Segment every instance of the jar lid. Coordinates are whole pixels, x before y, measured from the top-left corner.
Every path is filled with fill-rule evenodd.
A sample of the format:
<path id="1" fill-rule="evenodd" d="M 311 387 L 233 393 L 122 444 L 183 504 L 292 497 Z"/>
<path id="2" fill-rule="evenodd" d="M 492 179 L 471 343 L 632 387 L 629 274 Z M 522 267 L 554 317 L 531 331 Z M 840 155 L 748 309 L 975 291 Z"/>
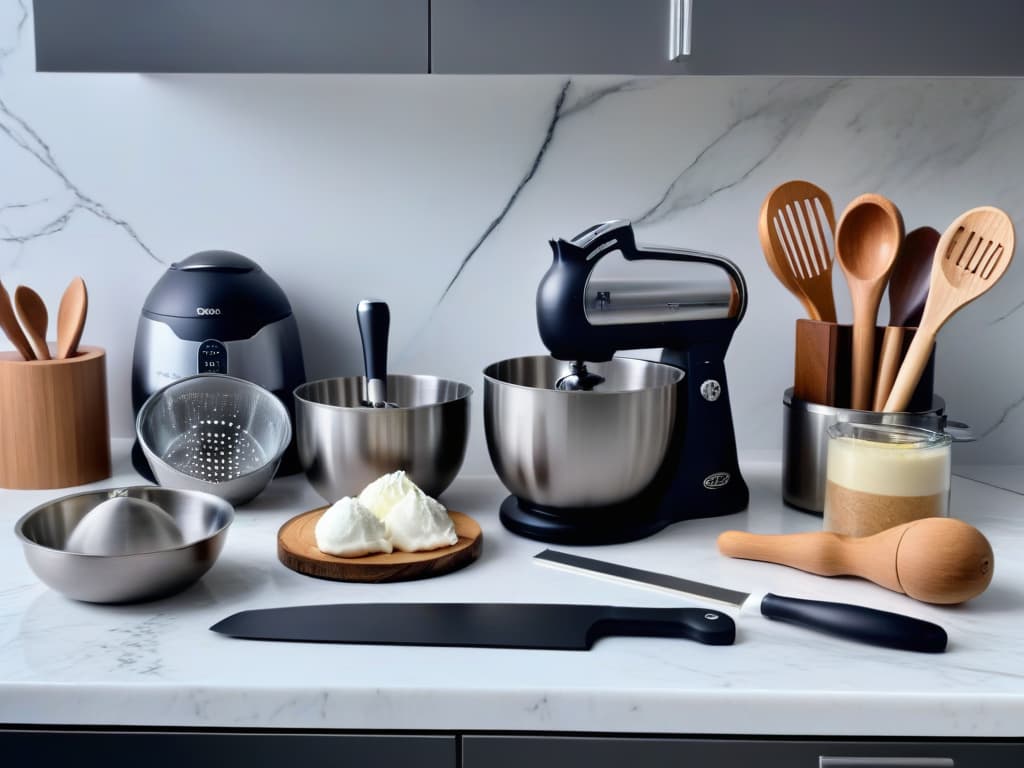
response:
<path id="1" fill-rule="evenodd" d="M 830 425 L 828 433 L 831 438 L 845 438 L 901 448 L 924 449 L 945 447 L 953 443 L 953 437 L 948 434 L 918 427 L 890 424 L 866 424 L 854 422 L 843 422 Z"/>

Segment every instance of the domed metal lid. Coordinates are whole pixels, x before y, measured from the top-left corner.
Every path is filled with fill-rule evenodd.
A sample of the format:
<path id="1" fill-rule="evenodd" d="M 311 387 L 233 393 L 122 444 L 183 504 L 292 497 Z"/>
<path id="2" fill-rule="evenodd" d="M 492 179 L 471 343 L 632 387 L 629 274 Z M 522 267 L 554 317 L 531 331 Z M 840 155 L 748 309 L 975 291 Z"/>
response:
<path id="1" fill-rule="evenodd" d="M 157 320 L 161 317 L 200 320 L 217 325 L 216 331 L 199 334 L 209 338 L 232 339 L 248 338 L 266 325 L 291 315 L 292 311 L 287 298 L 277 283 L 252 260 L 235 252 L 220 250 L 209 250 L 194 254 L 170 267 L 150 291 L 143 308 L 144 315 Z"/>

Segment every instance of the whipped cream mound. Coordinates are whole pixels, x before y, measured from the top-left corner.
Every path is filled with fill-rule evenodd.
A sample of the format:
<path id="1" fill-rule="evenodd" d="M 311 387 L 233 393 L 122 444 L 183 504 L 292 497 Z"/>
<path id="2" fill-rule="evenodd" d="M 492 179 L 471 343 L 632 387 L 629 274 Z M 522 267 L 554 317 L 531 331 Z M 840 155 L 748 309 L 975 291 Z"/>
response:
<path id="1" fill-rule="evenodd" d="M 424 551 L 457 544 L 458 538 L 454 526 L 444 506 L 424 493 L 408 476 L 405 471 L 400 470 L 382 476 L 367 486 L 359 495 L 359 501 L 369 509 L 385 525 L 389 539 L 396 549 L 407 552 Z"/>
<path id="2" fill-rule="evenodd" d="M 394 506 L 412 491 L 422 492 L 408 477 L 405 471 L 401 470 L 383 475 L 365 487 L 358 497 L 359 501 L 369 509 L 379 520 L 383 521 Z"/>
<path id="3" fill-rule="evenodd" d="M 363 504 L 356 498 L 344 497 L 329 508 L 316 523 L 314 532 L 317 548 L 324 553 L 342 557 L 356 557 L 379 552 L 390 553 L 394 550 L 387 534 L 386 526 Z"/>
<path id="4" fill-rule="evenodd" d="M 425 551 L 453 545 L 459 541 L 452 521 L 444 507 L 424 494 L 418 489 L 407 494 L 391 508 L 384 521 L 392 544 L 396 549 L 407 552 Z"/>

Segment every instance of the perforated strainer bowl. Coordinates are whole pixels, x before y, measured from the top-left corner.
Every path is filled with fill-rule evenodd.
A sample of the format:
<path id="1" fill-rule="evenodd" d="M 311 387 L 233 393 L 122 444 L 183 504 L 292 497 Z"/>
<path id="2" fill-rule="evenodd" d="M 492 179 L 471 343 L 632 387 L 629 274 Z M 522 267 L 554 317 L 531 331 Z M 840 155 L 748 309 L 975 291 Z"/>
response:
<path id="1" fill-rule="evenodd" d="M 175 382 L 154 393 L 143 405 L 137 417 L 136 429 L 140 445 L 160 486 L 212 493 L 235 505 L 241 505 L 258 495 L 272 479 L 292 435 L 289 413 L 276 395 L 251 382 L 221 374 L 198 374 Z"/>

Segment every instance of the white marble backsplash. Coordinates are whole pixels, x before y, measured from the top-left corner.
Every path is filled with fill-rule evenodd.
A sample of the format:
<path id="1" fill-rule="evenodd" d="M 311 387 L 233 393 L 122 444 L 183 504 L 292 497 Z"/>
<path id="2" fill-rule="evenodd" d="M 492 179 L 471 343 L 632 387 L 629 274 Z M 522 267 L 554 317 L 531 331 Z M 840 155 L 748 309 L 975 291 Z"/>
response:
<path id="1" fill-rule="evenodd" d="M 90 317 L 83 341 L 107 348 L 113 432 L 131 434 L 129 377 L 135 326 L 143 299 L 166 265 L 199 250 L 224 247 L 255 258 L 283 286 L 296 310 L 310 377 L 356 374 L 362 368 L 353 306 L 363 296 L 383 297 L 392 305 L 392 370 L 463 379 L 477 389 L 468 473 L 488 471 L 480 412 L 483 366 L 504 357 L 542 352 L 534 317 L 534 290 L 549 261 L 548 237 L 569 236 L 605 218 L 633 218 L 642 242 L 717 251 L 739 263 L 750 283 L 750 308 L 727 358 L 740 450 L 778 447 L 781 440 L 781 393 L 791 380 L 793 324 L 802 308 L 770 275 L 757 243 L 756 214 L 767 191 L 786 178 L 806 177 L 828 190 L 839 210 L 861 192 L 881 192 L 901 206 L 908 229 L 930 223 L 941 230 L 964 208 L 996 204 L 1024 223 L 1024 81 L 1008 80 L 368 76 L 180 76 L 36 74 L 29 0 L 0 0 L 0 277 L 8 287 L 29 283 L 55 308 L 69 278 L 82 273 L 90 288 Z M 955 417 L 973 425 L 981 440 L 957 448 L 960 463 L 1024 463 L 1024 354 L 1024 267 L 1016 266 L 990 294 L 958 315 L 940 334 L 937 387 Z M 840 315 L 849 318 L 849 296 L 839 276 L 835 286 Z"/>

